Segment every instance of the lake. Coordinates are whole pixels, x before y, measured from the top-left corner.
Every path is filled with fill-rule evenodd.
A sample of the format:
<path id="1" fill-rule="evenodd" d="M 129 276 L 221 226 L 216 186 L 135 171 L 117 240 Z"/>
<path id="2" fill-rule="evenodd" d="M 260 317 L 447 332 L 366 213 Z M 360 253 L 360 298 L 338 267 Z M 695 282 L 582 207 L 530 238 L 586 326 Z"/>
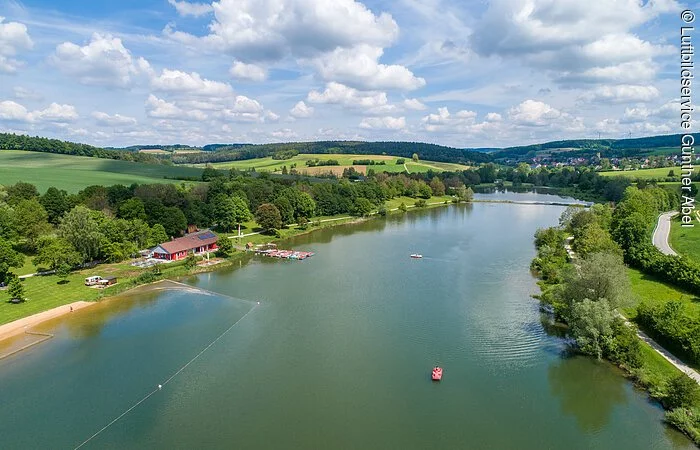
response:
<path id="1" fill-rule="evenodd" d="M 694 448 L 686 438 L 663 424 L 663 411 L 608 364 L 581 357 L 567 357 L 562 340 L 546 333 L 534 294 L 539 291 L 528 266 L 535 253 L 532 236 L 537 228 L 555 225 L 564 208 L 556 206 L 478 203 L 425 210 L 319 231 L 293 239 L 283 247 L 317 252 L 306 261 L 282 261 L 256 257 L 239 267 L 179 280 L 190 287 L 168 282 L 131 292 L 43 325 L 38 329 L 56 334 L 53 339 L 0 362 L 0 442 L 3 448 L 104 448 L 375 449 L 555 449 L 667 449 Z M 430 369 L 437 363 L 445 369 L 442 382 L 431 382 Z M 527 201 L 559 199 L 550 195 L 528 194 Z M 423 253 L 423 259 L 409 259 L 411 253 Z"/>

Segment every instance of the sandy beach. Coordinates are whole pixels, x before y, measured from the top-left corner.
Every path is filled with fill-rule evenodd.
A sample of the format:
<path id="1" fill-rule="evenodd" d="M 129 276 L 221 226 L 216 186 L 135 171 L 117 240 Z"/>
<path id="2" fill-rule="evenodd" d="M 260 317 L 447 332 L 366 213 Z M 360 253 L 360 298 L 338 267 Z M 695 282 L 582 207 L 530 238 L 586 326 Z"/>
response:
<path id="1" fill-rule="evenodd" d="M 20 334 L 43 322 L 70 313 L 72 308 L 73 311 L 87 307 L 95 304 L 95 302 L 79 301 L 73 303 L 64 305 L 14 321 L 10 323 L 0 326 L 0 341 L 7 339 Z"/>

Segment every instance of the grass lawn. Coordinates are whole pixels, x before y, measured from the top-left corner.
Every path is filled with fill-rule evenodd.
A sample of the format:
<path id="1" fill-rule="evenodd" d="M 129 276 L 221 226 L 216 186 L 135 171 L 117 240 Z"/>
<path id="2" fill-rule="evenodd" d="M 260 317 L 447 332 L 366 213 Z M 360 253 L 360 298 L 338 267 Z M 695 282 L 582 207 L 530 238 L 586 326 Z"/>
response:
<path id="1" fill-rule="evenodd" d="M 280 171 L 285 165 L 289 170 L 294 163 L 298 172 L 309 169 L 305 162 L 314 159 L 318 159 L 322 161 L 335 160 L 339 161 L 339 166 L 322 166 L 310 169 L 314 172 L 330 170 L 334 167 L 341 168 L 353 166 L 353 160 L 364 160 L 385 161 L 386 165 L 361 166 L 361 168 L 372 168 L 378 172 L 386 171 L 394 173 L 405 172 L 407 167 L 409 172 L 426 172 L 430 170 L 439 171 L 449 171 L 464 170 L 469 167 L 459 164 L 425 161 L 414 162 L 409 158 L 403 158 L 406 164 L 397 165 L 396 161 L 399 157 L 383 155 L 323 154 L 300 154 L 286 160 L 276 160 L 271 157 L 211 164 L 217 169 L 228 169 L 235 168 L 241 170 L 255 169 L 257 171 L 266 171 L 273 172 Z M 204 167 L 200 163 L 199 167 Z"/>
<path id="2" fill-rule="evenodd" d="M 700 317 L 700 299 L 695 296 L 680 289 L 660 281 L 653 277 L 631 268 L 627 270 L 631 284 L 634 297 L 633 304 L 623 309 L 624 314 L 632 320 L 636 315 L 636 306 L 643 301 L 649 304 L 663 304 L 671 300 L 680 300 L 688 305 L 687 311 L 691 314 Z"/>
<path id="3" fill-rule="evenodd" d="M 671 221 L 671 231 L 669 239 L 669 242 L 672 248 L 678 253 L 700 262 L 700 220 L 695 216 L 693 222 L 695 226 L 691 228 L 681 226 L 680 217 L 679 215 Z"/>
<path id="4" fill-rule="evenodd" d="M 31 274 L 37 272 L 37 268 L 32 262 L 33 256 L 28 255 L 24 255 L 24 265 L 20 268 L 13 269 L 10 271 L 19 276 Z"/>
<path id="5" fill-rule="evenodd" d="M 42 193 L 52 186 L 74 193 L 90 185 L 102 185 L 107 186 L 117 184 L 130 185 L 134 183 L 144 184 L 149 183 L 181 183 L 175 179 L 167 179 L 163 177 L 180 178 L 201 177 L 202 169 L 190 167 L 157 165 L 78 156 L 9 150 L 0 150 L 0 179 L 3 184 L 7 185 L 22 181 L 34 184 Z"/>
<path id="6" fill-rule="evenodd" d="M 674 176 L 680 178 L 680 166 L 670 167 L 621 171 L 614 171 L 598 172 L 600 176 L 611 177 L 625 177 L 633 179 L 640 179 L 644 180 L 657 179 L 665 179 L 668 175 L 670 170 L 674 170 Z"/>

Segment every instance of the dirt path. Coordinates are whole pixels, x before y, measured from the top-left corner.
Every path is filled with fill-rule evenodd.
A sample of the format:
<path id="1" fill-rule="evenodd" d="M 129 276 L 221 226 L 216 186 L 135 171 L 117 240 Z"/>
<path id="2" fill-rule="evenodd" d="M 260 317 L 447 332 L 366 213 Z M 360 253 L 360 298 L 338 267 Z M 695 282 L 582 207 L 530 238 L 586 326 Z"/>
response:
<path id="1" fill-rule="evenodd" d="M 94 302 L 80 301 L 64 305 L 23 318 L 4 325 L 0 325 L 0 341 L 4 340 L 17 335 L 21 334 L 35 326 L 41 323 L 60 316 L 71 313 L 71 307 L 73 311 L 87 307 L 94 304 Z"/>

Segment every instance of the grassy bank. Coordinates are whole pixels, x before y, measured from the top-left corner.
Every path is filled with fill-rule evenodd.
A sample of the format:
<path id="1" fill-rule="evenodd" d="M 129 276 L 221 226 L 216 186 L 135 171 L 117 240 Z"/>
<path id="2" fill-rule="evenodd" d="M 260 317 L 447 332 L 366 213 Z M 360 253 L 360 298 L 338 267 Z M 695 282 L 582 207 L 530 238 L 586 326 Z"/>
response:
<path id="1" fill-rule="evenodd" d="M 694 227 L 681 227 L 680 219 L 677 217 L 671 221 L 671 230 L 669 238 L 669 243 L 674 250 L 678 253 L 700 262 L 700 220 L 696 218 L 693 219 Z"/>

